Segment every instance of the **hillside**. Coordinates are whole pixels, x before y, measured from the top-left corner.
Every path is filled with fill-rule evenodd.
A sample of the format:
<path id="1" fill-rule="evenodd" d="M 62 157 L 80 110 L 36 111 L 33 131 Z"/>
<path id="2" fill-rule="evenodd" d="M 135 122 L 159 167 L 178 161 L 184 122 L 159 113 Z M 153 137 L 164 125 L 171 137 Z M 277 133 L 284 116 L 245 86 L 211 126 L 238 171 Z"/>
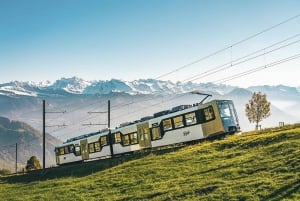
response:
<path id="1" fill-rule="evenodd" d="M 280 129 L 276 128 L 261 132 L 254 132 L 231 136 L 223 140 L 202 143 L 182 148 L 157 152 L 145 152 L 138 155 L 98 161 L 77 165 L 73 165 L 50 169 L 43 172 L 35 172 L 31 174 L 4 178 L 0 178 L 1 187 L 0 196 L 8 200 L 300 200 L 300 160 L 299 156 L 300 144 L 300 127 L 292 126 Z"/>
<path id="2" fill-rule="evenodd" d="M 25 166 L 27 161 L 32 155 L 38 156 L 42 164 L 42 134 L 27 124 L 23 122 L 17 121 L 12 121 L 9 119 L 4 117 L 0 117 L 0 168 L 11 169 L 14 173 L 15 169 L 15 144 L 18 143 L 18 170 L 20 171 Z M 54 147 L 59 141 L 55 138 L 50 135 L 46 135 L 46 166 L 53 165 L 55 160 L 54 155 Z"/>

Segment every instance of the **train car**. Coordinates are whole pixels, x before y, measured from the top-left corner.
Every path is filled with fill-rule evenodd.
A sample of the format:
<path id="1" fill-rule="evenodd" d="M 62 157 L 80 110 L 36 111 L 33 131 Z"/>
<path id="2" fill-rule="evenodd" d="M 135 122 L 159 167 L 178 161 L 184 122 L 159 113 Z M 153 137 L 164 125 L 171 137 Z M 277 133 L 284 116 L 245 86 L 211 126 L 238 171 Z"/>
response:
<path id="1" fill-rule="evenodd" d="M 73 162 L 90 160 L 94 159 L 111 157 L 116 155 L 120 155 L 133 152 L 147 148 L 155 148 L 180 143 L 184 143 L 201 140 L 202 139 L 223 136 L 227 134 L 239 132 L 240 129 L 237 114 L 232 100 L 214 100 L 203 104 L 185 105 L 177 106 L 169 110 L 159 112 L 150 117 L 145 117 L 132 123 L 127 123 L 121 124 L 119 128 L 114 129 L 109 132 L 108 130 L 92 134 L 85 135 L 79 139 L 75 138 L 67 141 L 66 143 L 55 148 L 57 165 L 60 165 Z"/>

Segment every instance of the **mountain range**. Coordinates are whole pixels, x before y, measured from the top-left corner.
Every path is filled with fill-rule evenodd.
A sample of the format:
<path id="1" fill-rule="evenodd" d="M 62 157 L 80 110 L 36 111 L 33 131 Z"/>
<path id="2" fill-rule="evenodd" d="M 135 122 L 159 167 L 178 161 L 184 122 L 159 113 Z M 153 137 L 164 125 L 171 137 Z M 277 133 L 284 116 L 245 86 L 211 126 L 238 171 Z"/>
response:
<path id="1" fill-rule="evenodd" d="M 222 94 L 227 93 L 233 89 L 234 87 L 227 85 L 217 85 L 210 83 L 199 83 L 186 82 L 188 83 L 166 81 L 150 79 L 142 79 L 129 82 L 115 79 L 104 81 L 88 81 L 75 77 L 70 78 L 62 78 L 52 83 L 48 81 L 38 83 L 32 82 L 23 82 L 15 81 L 7 83 L 0 84 L 0 95 L 13 96 L 17 95 L 26 96 L 31 96 L 35 97 L 40 96 L 51 96 L 59 94 L 77 94 L 88 95 L 101 94 L 99 95 L 114 93 L 119 93 L 123 92 L 131 95 L 142 94 L 153 94 L 160 95 L 177 94 L 186 93 L 196 89 L 215 92 Z"/>
<path id="2" fill-rule="evenodd" d="M 168 109 L 179 105 L 200 102 L 203 97 L 189 92 L 196 91 L 213 95 L 211 99 L 229 99 L 233 100 L 238 114 L 242 130 L 245 131 L 253 129 L 254 125 L 250 124 L 245 114 L 245 105 L 251 97 L 253 92 L 261 92 L 266 94 L 268 99 L 271 103 L 271 116 L 261 122 L 262 128 L 273 126 L 277 126 L 279 122 L 290 123 L 300 122 L 300 87 L 294 87 L 281 85 L 273 86 L 253 86 L 245 88 L 227 85 L 220 85 L 212 83 L 175 82 L 151 79 L 142 79 L 129 82 L 115 79 L 104 81 L 87 81 L 77 77 L 70 78 L 62 78 L 54 82 L 47 81 L 39 83 L 14 81 L 0 84 L 0 116 L 16 121 L 22 121 L 29 125 L 34 129 L 40 131 L 42 130 L 42 101 L 46 100 L 46 132 L 56 139 L 55 143 L 60 143 L 66 139 L 91 132 L 97 131 L 107 127 L 108 120 L 107 113 L 107 109 L 108 99 L 111 103 L 111 127 L 115 127 L 122 123 L 139 119 L 143 117 L 152 115 L 157 112 Z M 51 149 L 52 159 L 48 164 L 55 164 L 54 157 L 54 151 Z M 11 139 L 7 144 L 15 144 L 16 140 Z M 3 141 L 0 135 L 0 142 Z"/>

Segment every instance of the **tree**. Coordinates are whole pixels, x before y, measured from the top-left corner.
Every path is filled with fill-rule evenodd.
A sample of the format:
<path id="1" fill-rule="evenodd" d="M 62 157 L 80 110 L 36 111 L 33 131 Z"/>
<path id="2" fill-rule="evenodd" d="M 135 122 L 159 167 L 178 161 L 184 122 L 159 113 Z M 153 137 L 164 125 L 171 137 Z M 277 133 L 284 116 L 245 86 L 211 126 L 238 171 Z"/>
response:
<path id="1" fill-rule="evenodd" d="M 260 122 L 264 119 L 270 116 L 270 107 L 271 103 L 267 101 L 266 95 L 259 92 L 258 93 L 254 92 L 251 99 L 249 101 L 246 105 L 246 116 L 247 116 L 250 123 L 256 123 L 256 131 L 258 128 L 259 122 Z"/>
<path id="2" fill-rule="evenodd" d="M 8 169 L 2 168 L 4 169 L 0 169 L 0 175 L 7 175 L 11 173 L 12 172 Z"/>
<path id="3" fill-rule="evenodd" d="M 30 171 L 34 170 L 41 169 L 40 161 L 39 160 L 36 156 L 32 156 L 27 162 L 26 168 L 25 166 L 26 171 Z"/>

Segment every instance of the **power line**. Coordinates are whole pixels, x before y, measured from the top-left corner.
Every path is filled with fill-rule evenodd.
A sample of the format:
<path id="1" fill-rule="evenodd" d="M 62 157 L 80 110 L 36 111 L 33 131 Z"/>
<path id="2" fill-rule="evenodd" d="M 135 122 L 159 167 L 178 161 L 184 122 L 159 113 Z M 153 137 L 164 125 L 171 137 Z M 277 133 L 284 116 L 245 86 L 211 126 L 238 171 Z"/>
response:
<path id="1" fill-rule="evenodd" d="M 273 62 L 266 65 L 260 66 L 250 70 L 230 76 L 229 76 L 225 78 L 214 81 L 214 83 L 218 82 L 222 83 L 235 79 L 251 74 L 268 68 L 273 67 L 286 62 L 300 58 L 300 54 L 295 54 L 295 55 Z"/>
<path id="2" fill-rule="evenodd" d="M 195 78 L 199 79 L 197 77 L 201 76 L 200 78 L 204 77 L 208 75 L 214 74 L 215 71 L 221 68 L 226 67 L 232 67 L 234 62 L 237 62 L 241 60 L 251 56 L 259 53 L 260 52 L 264 51 L 264 54 L 259 55 L 262 56 L 277 50 L 281 49 L 290 45 L 294 44 L 295 42 L 291 43 L 291 44 L 283 46 L 281 46 L 281 48 L 274 49 L 273 51 L 265 52 L 265 50 L 269 49 L 282 43 L 286 42 L 299 36 L 300 36 L 300 34 L 296 34 L 278 42 L 272 44 L 268 46 L 255 51 L 246 55 L 231 61 L 215 67 L 202 73 L 196 74 L 181 81 L 184 82 L 197 80 L 193 78 Z M 295 41 L 298 42 L 300 41 Z M 254 59 L 257 57 L 253 58 Z M 251 60 L 250 58 L 249 60 Z M 237 65 L 236 63 L 235 65 Z"/>
<path id="3" fill-rule="evenodd" d="M 300 17 L 300 14 L 298 14 L 294 16 L 280 22 L 259 32 L 249 36 L 235 43 L 224 48 L 218 50 L 203 57 L 194 61 L 179 67 L 179 68 L 176 69 L 164 74 L 158 76 L 154 79 L 159 79 L 168 75 L 172 74 L 188 67 L 200 62 L 218 54 L 229 49 L 232 49 L 233 47 L 245 42 L 262 34 L 269 31 L 274 29 L 297 18 Z"/>
<path id="4" fill-rule="evenodd" d="M 281 46 L 277 48 L 273 49 L 258 55 L 249 58 L 248 57 L 254 54 L 252 53 L 250 54 L 242 57 L 238 59 L 234 60 L 234 62 L 238 61 L 247 57 L 247 59 L 241 61 L 233 64 L 232 62 L 228 63 L 226 63 L 217 67 L 213 68 L 214 69 L 210 71 L 206 71 L 205 73 L 192 76 L 193 79 L 187 79 L 185 80 L 193 81 L 197 80 L 201 78 L 207 77 L 207 76 L 215 74 L 221 71 L 226 70 L 235 66 L 239 65 L 257 58 L 274 52 L 284 48 L 295 44 L 300 42 L 300 40 L 297 40 Z M 261 50 L 264 50 L 268 48 L 265 48 Z M 257 51 L 253 52 L 255 53 L 259 52 Z M 297 34 L 298 37 L 300 34 Z M 276 43 L 276 45 L 278 44 L 280 43 Z M 273 44 L 272 46 L 274 46 Z"/>

